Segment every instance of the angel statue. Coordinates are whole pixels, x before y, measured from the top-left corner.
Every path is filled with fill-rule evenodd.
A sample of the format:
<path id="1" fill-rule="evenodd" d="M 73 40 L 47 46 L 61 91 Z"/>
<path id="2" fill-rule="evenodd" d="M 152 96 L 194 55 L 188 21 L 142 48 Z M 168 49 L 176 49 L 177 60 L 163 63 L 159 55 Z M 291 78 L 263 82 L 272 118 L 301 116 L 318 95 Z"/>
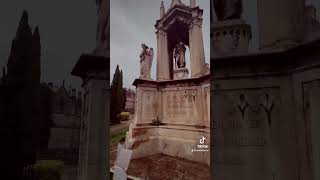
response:
<path id="1" fill-rule="evenodd" d="M 154 54 L 153 49 L 154 48 L 149 48 L 147 45 L 143 44 L 142 45 L 142 50 L 140 54 L 140 78 L 143 79 L 151 79 L 151 68 Z"/>
<path id="2" fill-rule="evenodd" d="M 222 21 L 234 19 L 240 19 L 242 15 L 243 9 L 242 4 L 242 0 L 212 0 L 213 2 L 214 8 L 218 21 Z"/>

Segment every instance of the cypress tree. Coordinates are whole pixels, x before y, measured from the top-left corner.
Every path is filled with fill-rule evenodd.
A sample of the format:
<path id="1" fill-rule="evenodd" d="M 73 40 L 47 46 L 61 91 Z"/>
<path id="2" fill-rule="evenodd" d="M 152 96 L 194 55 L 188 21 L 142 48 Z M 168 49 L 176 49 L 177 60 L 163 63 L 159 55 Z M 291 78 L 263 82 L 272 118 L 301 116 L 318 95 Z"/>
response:
<path id="1" fill-rule="evenodd" d="M 119 123 L 119 118 L 118 120 L 117 115 L 121 113 L 123 101 L 123 92 L 122 88 L 123 84 L 123 75 L 119 68 L 119 65 L 117 65 L 113 78 L 113 80 L 111 86 L 111 123 Z"/>

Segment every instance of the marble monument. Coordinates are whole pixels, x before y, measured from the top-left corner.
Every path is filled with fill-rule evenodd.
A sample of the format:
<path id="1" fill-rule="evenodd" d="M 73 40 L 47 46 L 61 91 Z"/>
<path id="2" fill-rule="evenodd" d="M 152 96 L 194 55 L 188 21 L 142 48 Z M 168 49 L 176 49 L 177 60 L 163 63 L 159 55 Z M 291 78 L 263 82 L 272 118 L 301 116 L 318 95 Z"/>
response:
<path id="1" fill-rule="evenodd" d="M 130 124 L 126 139 L 126 148 L 133 150 L 132 158 L 135 159 L 158 153 L 186 159 L 210 165 L 208 148 L 210 141 L 210 75 L 208 72 L 208 66 L 205 62 L 204 49 L 202 33 L 202 18 L 203 10 L 199 8 L 194 0 L 190 1 L 190 5 L 183 4 L 180 0 L 172 0 L 170 8 L 166 13 L 163 2 L 160 8 L 160 19 L 156 21 L 157 52 L 156 63 L 156 80 L 150 79 L 150 68 L 141 72 L 140 78 L 136 79 L 133 83 L 136 87 L 135 111 L 133 120 Z M 186 68 L 185 53 L 188 47 L 190 52 L 191 72 L 191 78 L 188 77 L 189 70 Z M 142 55 L 147 55 L 148 48 L 144 45 Z M 206 147 L 206 151 L 196 151 L 200 143 L 199 147 Z M 140 56 L 144 61 L 149 56 Z"/>
<path id="2" fill-rule="evenodd" d="M 212 101 L 211 142 L 212 172 L 212 179 L 232 180 L 237 179 L 255 180 L 288 179 L 292 180 L 307 179 L 320 179 L 320 174 L 318 170 L 320 166 L 319 155 L 319 124 L 316 120 L 320 118 L 319 107 L 320 101 L 319 94 L 320 64 L 319 57 L 320 39 L 315 36 L 308 36 L 308 42 L 304 38 L 308 27 L 303 20 L 307 15 L 302 13 L 305 6 L 304 1 L 298 0 L 264 0 L 258 1 L 258 8 L 259 50 L 253 53 L 247 48 L 251 38 L 250 28 L 241 17 L 241 11 L 236 8 L 242 6 L 230 6 L 233 12 L 238 12 L 231 16 L 227 16 L 229 10 L 225 6 L 226 1 L 212 0 L 214 12 L 218 17 L 212 28 L 213 46 L 213 53 L 211 57 L 212 69 L 211 89 Z M 234 40 L 238 40 L 238 46 L 231 45 Z M 229 2 L 239 2 L 233 0 Z"/>

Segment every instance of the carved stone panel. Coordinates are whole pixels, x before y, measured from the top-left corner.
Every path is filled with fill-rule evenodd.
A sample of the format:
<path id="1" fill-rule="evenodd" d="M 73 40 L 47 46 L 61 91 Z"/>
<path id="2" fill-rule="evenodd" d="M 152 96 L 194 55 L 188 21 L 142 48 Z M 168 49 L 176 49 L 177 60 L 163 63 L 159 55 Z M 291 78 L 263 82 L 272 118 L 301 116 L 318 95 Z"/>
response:
<path id="1" fill-rule="evenodd" d="M 272 144 L 272 126 L 273 122 L 280 120 L 280 110 L 279 109 L 281 101 L 278 88 L 265 88 L 261 89 L 239 89 L 229 90 L 213 91 L 213 134 L 213 145 L 215 150 L 214 162 L 216 169 L 215 178 L 234 179 L 263 179 L 268 180 L 275 177 L 275 173 L 273 169 L 274 161 L 274 156 Z"/>
<path id="2" fill-rule="evenodd" d="M 165 123 L 180 124 L 189 125 L 187 124 L 192 124 L 196 118 L 198 113 L 197 111 L 196 104 L 197 97 L 199 93 L 196 89 L 184 89 L 180 90 L 167 90 L 162 93 L 163 102 L 163 106 L 164 112 L 163 110 L 164 121 Z"/>
<path id="3" fill-rule="evenodd" d="M 152 121 L 157 119 L 158 102 L 157 101 L 157 93 L 156 91 L 146 90 L 144 92 L 143 90 L 142 101 L 142 116 L 143 122 L 152 122 Z"/>

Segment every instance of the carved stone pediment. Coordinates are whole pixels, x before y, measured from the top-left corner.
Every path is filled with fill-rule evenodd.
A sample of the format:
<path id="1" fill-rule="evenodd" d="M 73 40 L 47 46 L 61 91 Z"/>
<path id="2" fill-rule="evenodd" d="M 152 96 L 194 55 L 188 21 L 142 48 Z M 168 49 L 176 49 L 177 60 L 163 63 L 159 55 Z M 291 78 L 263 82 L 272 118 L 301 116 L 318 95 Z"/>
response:
<path id="1" fill-rule="evenodd" d="M 155 26 L 157 30 L 158 29 L 166 29 L 170 26 L 178 19 L 179 21 L 188 22 L 189 25 L 190 23 L 190 22 L 194 17 L 198 17 L 201 18 L 203 13 L 203 9 L 202 11 L 199 7 L 195 8 L 191 8 L 187 6 L 180 6 L 178 5 L 168 11 L 161 19 L 157 21 Z"/>

